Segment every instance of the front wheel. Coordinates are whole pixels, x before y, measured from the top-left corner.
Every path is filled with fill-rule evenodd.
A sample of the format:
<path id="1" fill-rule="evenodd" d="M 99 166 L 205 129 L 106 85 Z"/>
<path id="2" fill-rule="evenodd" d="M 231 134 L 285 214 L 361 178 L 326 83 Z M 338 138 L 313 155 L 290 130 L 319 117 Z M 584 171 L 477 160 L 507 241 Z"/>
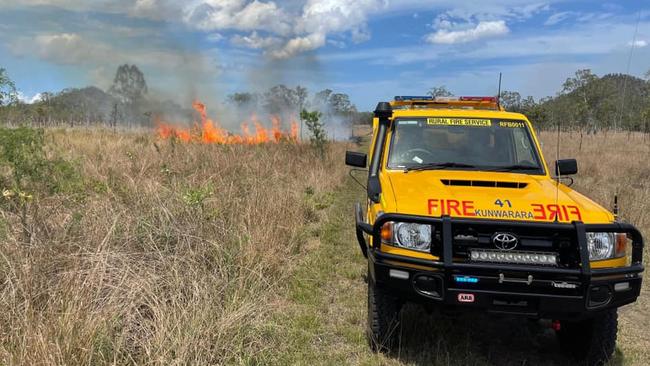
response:
<path id="1" fill-rule="evenodd" d="M 400 304 L 397 298 L 389 294 L 383 289 L 373 284 L 368 280 L 368 316 L 367 320 L 368 324 L 367 334 L 370 345 L 373 350 L 381 352 L 390 352 L 395 346 L 399 333 L 400 326 L 399 317 Z"/>
<path id="2" fill-rule="evenodd" d="M 610 359 L 615 349 L 617 334 L 617 309 L 604 311 L 604 312 L 591 319 L 572 322 L 570 321 L 562 322 L 560 328 L 557 332 L 558 339 L 561 347 L 566 353 L 589 365 L 603 365 Z"/>

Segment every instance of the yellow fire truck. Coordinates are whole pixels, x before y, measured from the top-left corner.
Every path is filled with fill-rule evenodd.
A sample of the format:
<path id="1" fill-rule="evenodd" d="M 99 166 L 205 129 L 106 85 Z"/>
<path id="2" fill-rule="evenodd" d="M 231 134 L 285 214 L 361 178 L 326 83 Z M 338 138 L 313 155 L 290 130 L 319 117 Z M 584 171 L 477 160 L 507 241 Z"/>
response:
<path id="1" fill-rule="evenodd" d="M 581 360 L 596 365 L 608 359 L 614 351 L 617 331 L 617 307 L 636 301 L 641 289 L 643 238 L 635 227 L 619 220 L 610 212 L 566 184 L 578 170 L 575 159 L 557 160 L 551 170 L 546 162 L 531 124 L 523 114 L 506 112 L 493 97 L 434 98 L 430 97 L 396 97 L 392 102 L 380 102 L 376 108 L 369 153 L 346 152 L 346 165 L 368 169 L 366 204 L 355 206 L 356 232 L 361 251 L 368 261 L 368 336 L 375 350 L 390 350 L 399 332 L 398 312 L 405 302 L 410 301 L 459 310 L 477 310 L 537 319 L 550 319 L 562 347 Z"/>

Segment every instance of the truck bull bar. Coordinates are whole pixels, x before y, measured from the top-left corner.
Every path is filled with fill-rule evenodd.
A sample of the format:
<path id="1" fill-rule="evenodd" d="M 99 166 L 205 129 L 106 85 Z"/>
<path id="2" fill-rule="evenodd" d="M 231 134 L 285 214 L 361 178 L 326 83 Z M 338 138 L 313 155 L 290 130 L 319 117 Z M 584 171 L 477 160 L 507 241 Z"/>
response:
<path id="1" fill-rule="evenodd" d="M 448 216 L 436 217 L 427 217 L 411 215 L 389 213 L 380 215 L 373 225 L 366 223 L 363 217 L 361 206 L 358 202 L 355 207 L 356 235 L 363 255 L 367 258 L 369 254 L 376 258 L 441 269 L 448 273 L 453 270 L 486 270 L 526 272 L 530 273 L 568 275 L 579 276 L 583 282 L 588 283 L 592 276 L 623 275 L 640 273 L 644 271 L 643 260 L 643 253 L 644 243 L 641 233 L 631 224 L 619 222 L 607 224 L 585 224 L 579 221 L 575 221 L 571 223 L 556 223 L 521 221 L 511 221 L 457 218 L 452 218 Z M 479 226 L 505 226 L 511 228 L 543 229 L 552 232 L 560 231 L 573 233 L 574 239 L 578 244 L 580 263 L 579 268 L 564 268 L 527 265 L 480 263 L 455 263 L 453 259 L 453 228 L 454 224 L 469 224 Z M 434 225 L 441 228 L 442 252 L 434 254 L 434 244 L 431 245 L 431 254 L 441 258 L 437 261 L 398 255 L 382 252 L 379 245 L 368 246 L 364 234 L 370 235 L 373 239 L 373 243 L 381 243 L 380 230 L 383 224 L 390 221 L 399 222 L 408 222 Z M 587 245 L 586 232 L 599 232 L 626 233 L 632 241 L 632 255 L 630 266 L 624 267 L 597 269 L 592 270 Z"/>

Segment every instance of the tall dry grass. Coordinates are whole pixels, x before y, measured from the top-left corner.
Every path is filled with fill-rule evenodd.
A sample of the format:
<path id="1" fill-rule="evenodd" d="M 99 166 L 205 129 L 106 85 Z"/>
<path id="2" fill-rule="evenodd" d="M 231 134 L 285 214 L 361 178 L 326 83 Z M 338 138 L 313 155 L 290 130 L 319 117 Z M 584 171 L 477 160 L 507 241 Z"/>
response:
<path id="1" fill-rule="evenodd" d="M 57 194 L 42 194 L 29 211 L 26 236 L 19 213 L 0 205 L 0 364 L 165 364 L 266 364 L 292 360 L 297 363 L 340 362 L 395 364 L 542 364 L 551 362 L 544 356 L 556 346 L 546 334 L 521 336 L 521 324 L 513 321 L 491 331 L 457 322 L 449 330 L 439 320 L 416 313 L 400 355 L 393 360 L 369 353 L 362 334 L 365 318 L 365 286 L 359 277 L 363 270 L 351 225 L 338 216 L 324 228 L 324 238 L 332 253 L 315 250 L 311 231 L 323 217 L 322 209 L 335 201 L 334 216 L 348 213 L 350 196 L 364 196 L 351 182 L 340 199 L 332 195 L 347 171 L 341 162 L 343 146 L 332 145 L 325 159 L 320 159 L 305 146 L 273 145 L 252 147 L 185 144 L 158 141 L 144 133 L 114 133 L 102 130 L 50 130 L 47 134 L 47 154 L 71 161 L 79 175 Z M 650 140 L 639 134 L 616 133 L 583 136 L 582 149 L 578 145 L 579 133 L 561 133 L 560 158 L 577 157 L 580 169 L 574 187 L 609 208 L 618 191 L 621 217 L 635 224 L 650 238 L 650 216 L 647 212 L 650 199 Z M 650 341 L 650 284 L 646 280 L 640 301 L 621 310 L 618 347 L 624 364 L 647 364 Z M 552 132 L 540 134 L 548 164 L 555 160 L 556 135 Z M 304 257 L 309 259 L 300 272 L 301 286 L 289 280 Z M 488 335 L 483 339 L 453 338 L 454 334 Z M 436 337 L 436 326 L 445 328 L 445 337 Z M 492 342 L 512 332 L 507 342 Z M 303 299 L 299 307 L 291 296 Z"/>
<path id="2" fill-rule="evenodd" d="M 618 195 L 620 218 L 633 223 L 643 231 L 645 236 L 650 235 L 650 215 L 649 211 L 650 193 L 650 136 L 642 133 L 614 132 L 584 135 L 582 145 L 579 149 L 580 132 L 566 132 L 560 134 L 559 143 L 559 158 L 577 158 L 579 170 L 573 188 L 585 194 L 608 209 L 612 210 L 614 202 L 614 195 Z M 558 136 L 556 132 L 545 131 L 540 134 L 543 152 L 549 166 L 553 170 L 553 162 L 557 159 Z"/>
<path id="3" fill-rule="evenodd" d="M 644 263 L 647 267 L 650 262 L 649 248 L 650 234 L 650 135 L 641 133 L 611 132 L 587 135 L 582 135 L 582 147 L 580 148 L 581 132 L 560 133 L 560 158 L 577 158 L 579 171 L 575 179 L 574 188 L 609 209 L 613 209 L 614 195 L 618 195 L 620 219 L 633 224 L 640 229 L 646 242 Z M 641 365 L 650 362 L 647 352 L 650 347 L 650 283 L 647 277 L 644 282 L 641 295 L 636 303 L 622 308 L 619 312 L 619 334 L 618 347 L 622 349 L 626 364 Z M 548 131 L 541 133 L 544 154 L 550 167 L 557 156 L 557 132 Z"/>
<path id="4" fill-rule="evenodd" d="M 341 182 L 346 170 L 339 162 L 343 147 L 332 144 L 324 159 L 317 157 L 308 146 L 284 144 L 249 147 L 174 143 L 156 140 L 144 133 L 114 133 L 103 130 L 52 130 L 47 132 L 47 154 L 71 160 L 79 174 L 73 190 L 50 195 L 34 192 L 38 197 L 28 211 L 27 228 L 21 227 L 20 215 L 8 209 L 0 209 L 0 363 L 9 365 L 66 364 L 192 364 L 263 363 L 270 344 L 266 338 L 272 326 L 269 315 L 281 305 L 280 294 L 306 239 L 305 224 L 318 220 L 321 202 Z"/>

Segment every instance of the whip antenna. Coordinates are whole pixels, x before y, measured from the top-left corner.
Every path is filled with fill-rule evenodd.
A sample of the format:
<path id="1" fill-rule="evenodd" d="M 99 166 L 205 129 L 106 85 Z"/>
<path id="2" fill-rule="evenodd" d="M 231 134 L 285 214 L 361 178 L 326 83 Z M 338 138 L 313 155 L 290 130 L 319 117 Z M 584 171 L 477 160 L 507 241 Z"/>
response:
<path id="1" fill-rule="evenodd" d="M 561 173 L 557 163 L 559 159 L 560 153 L 560 120 L 557 123 L 557 130 L 556 153 L 556 162 L 555 166 L 556 174 L 556 189 L 555 206 L 556 210 L 555 221 L 558 222 L 560 212 L 559 205 L 559 188 Z M 554 119 L 554 115 L 552 118 Z"/>
<path id="2" fill-rule="evenodd" d="M 497 110 L 500 110 L 500 102 L 501 86 L 502 78 L 502 74 L 500 71 L 499 75 L 498 90 L 496 101 L 497 99 Z"/>
<path id="3" fill-rule="evenodd" d="M 625 76 L 623 78 L 623 88 L 621 96 L 621 101 L 619 107 L 618 119 L 618 124 L 621 125 L 622 121 L 622 116 L 625 102 L 627 81 L 629 74 L 634 50 L 636 46 L 636 42 L 638 31 L 641 15 L 641 10 L 639 10 L 636 25 L 631 44 L 630 52 L 629 54 Z M 617 121 L 614 119 L 614 131 L 618 130 L 617 129 Z"/>

